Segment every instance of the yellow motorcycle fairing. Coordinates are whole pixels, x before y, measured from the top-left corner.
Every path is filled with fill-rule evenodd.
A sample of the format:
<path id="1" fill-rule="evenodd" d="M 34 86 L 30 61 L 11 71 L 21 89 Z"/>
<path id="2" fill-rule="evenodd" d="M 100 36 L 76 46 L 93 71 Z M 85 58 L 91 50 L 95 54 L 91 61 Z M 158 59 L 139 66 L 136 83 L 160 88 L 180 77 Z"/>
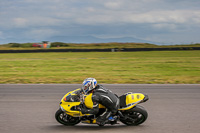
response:
<path id="1" fill-rule="evenodd" d="M 139 103 L 143 102 L 145 98 L 145 95 L 141 93 L 134 93 L 130 92 L 126 94 L 126 107 L 121 108 L 118 110 L 128 110 L 132 108 Z"/>
<path id="2" fill-rule="evenodd" d="M 69 96 L 74 95 L 78 95 L 74 92 L 81 90 L 79 89 L 81 88 L 77 89 L 73 91 L 69 92 L 65 95 L 64 96 L 61 100 L 60 105 L 61 109 L 65 112 L 67 113 L 65 114 L 67 114 L 74 117 L 78 117 L 88 115 L 92 115 L 90 114 L 82 114 L 81 111 L 76 110 L 72 110 L 72 107 L 78 106 L 82 103 L 80 102 L 66 102 L 66 97 Z"/>
<path id="3" fill-rule="evenodd" d="M 85 116 L 80 112 L 82 111 L 78 111 L 72 110 L 70 109 L 74 106 L 79 106 L 81 102 L 62 102 L 62 104 L 60 104 L 61 109 L 65 111 L 66 113 L 67 114 L 74 117 Z"/>

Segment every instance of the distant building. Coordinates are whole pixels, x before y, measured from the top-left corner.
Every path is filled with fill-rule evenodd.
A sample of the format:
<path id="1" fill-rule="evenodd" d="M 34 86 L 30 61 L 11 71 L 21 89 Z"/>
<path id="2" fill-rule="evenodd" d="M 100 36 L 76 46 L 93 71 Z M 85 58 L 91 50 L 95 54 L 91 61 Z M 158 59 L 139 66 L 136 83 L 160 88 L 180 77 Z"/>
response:
<path id="1" fill-rule="evenodd" d="M 43 41 L 42 46 L 42 48 L 50 48 L 51 44 L 49 41 Z"/>
<path id="2" fill-rule="evenodd" d="M 32 44 L 32 47 L 37 47 L 46 48 L 50 48 L 51 46 L 51 42 L 47 41 L 43 41 L 42 43 L 36 43 Z"/>

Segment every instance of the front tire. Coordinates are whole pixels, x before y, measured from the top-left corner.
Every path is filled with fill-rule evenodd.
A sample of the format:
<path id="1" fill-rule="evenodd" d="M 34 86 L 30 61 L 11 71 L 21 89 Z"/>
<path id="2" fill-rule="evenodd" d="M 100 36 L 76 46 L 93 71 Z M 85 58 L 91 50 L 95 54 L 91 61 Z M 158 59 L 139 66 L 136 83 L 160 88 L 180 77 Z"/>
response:
<path id="1" fill-rule="evenodd" d="M 60 109 L 56 111 L 58 112 L 55 113 L 55 117 L 58 122 L 64 125 L 68 126 L 72 126 L 78 124 L 80 121 L 78 117 L 73 117 L 67 114 Z"/>
<path id="2" fill-rule="evenodd" d="M 125 116 L 125 119 L 120 119 L 121 122 L 129 126 L 135 126 L 141 124 L 147 119 L 148 115 L 148 114 L 144 107 L 138 105 L 136 106 L 131 109 L 127 110 L 121 113 Z"/>

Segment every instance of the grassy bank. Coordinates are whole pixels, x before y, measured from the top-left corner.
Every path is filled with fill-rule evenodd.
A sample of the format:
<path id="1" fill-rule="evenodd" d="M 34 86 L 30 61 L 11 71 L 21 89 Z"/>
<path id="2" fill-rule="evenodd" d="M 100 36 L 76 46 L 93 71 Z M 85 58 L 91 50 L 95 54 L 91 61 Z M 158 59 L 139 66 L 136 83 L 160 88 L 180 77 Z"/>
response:
<path id="1" fill-rule="evenodd" d="M 159 45 L 144 43 L 114 43 L 116 42 L 110 43 L 96 43 L 84 44 L 68 43 L 56 42 L 52 42 L 51 44 L 51 48 L 49 49 L 102 49 L 119 48 L 164 48 L 185 47 L 200 47 L 200 44 L 196 44 L 174 45 Z M 33 43 L 25 43 L 21 44 L 17 43 L 9 43 L 11 44 L 0 45 L 0 50 L 30 50 L 37 49 L 41 49 L 43 48 L 33 47 L 32 48 Z"/>
<path id="2" fill-rule="evenodd" d="M 168 83 L 172 84 L 195 83 L 200 83 L 200 56 L 199 51 L 151 51 L 149 52 L 97 52 L 75 53 L 38 53 L 4 54 L 0 54 L 0 83 L 82 83 L 83 79 L 90 77 L 95 77 L 99 83 L 141 83 L 139 84 L 148 83 L 159 83 L 163 84 Z"/>

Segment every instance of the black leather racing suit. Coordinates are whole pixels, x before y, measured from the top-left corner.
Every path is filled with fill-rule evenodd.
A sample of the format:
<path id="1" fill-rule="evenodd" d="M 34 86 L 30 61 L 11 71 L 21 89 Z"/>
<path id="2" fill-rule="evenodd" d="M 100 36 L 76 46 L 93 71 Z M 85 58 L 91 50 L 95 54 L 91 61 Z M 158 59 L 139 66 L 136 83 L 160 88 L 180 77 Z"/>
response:
<path id="1" fill-rule="evenodd" d="M 110 116 L 113 114 L 117 113 L 119 106 L 119 98 L 109 90 L 105 88 L 101 85 L 96 85 L 98 86 L 94 89 L 92 97 L 93 105 L 93 109 L 82 109 L 82 113 L 85 114 L 97 114 L 99 110 L 99 104 L 101 104 L 106 107 L 106 111 L 98 117 L 96 121 L 97 121 L 97 124 L 104 123 L 109 117 Z"/>

